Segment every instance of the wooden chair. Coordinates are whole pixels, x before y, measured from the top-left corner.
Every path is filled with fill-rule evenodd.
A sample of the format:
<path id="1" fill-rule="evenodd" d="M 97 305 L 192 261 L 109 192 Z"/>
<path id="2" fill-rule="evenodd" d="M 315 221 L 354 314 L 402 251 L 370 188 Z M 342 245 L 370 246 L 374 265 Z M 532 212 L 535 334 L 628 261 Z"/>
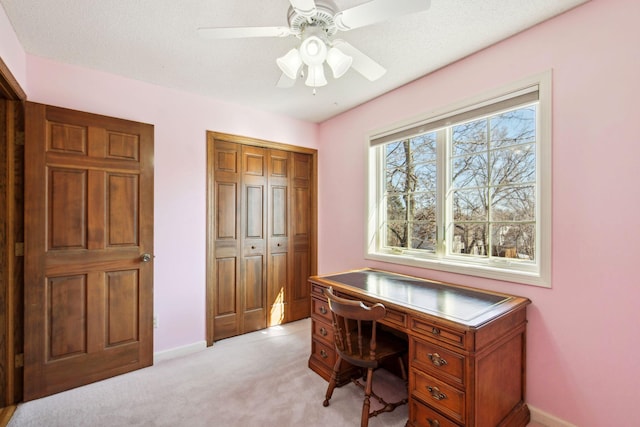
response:
<path id="1" fill-rule="evenodd" d="M 362 410 L 361 427 L 367 427 L 369 418 L 377 416 L 381 413 L 393 411 L 397 407 L 407 403 L 407 398 L 395 403 L 388 403 L 372 391 L 373 373 L 385 360 L 395 357 L 399 360 L 403 381 L 407 379 L 402 355 L 407 351 L 407 342 L 392 334 L 377 329 L 377 321 L 385 317 L 386 311 L 384 305 L 378 303 L 370 307 L 361 302 L 341 298 L 335 295 L 332 288 L 324 290 L 332 313 L 337 356 L 323 405 L 328 406 L 334 390 L 341 364 L 343 360 L 355 366 L 366 370 L 366 384 L 362 384 L 356 379 L 351 379 L 355 384 L 364 389 L 365 395 Z M 372 395 L 384 407 L 374 411 L 370 410 L 370 399 Z"/>

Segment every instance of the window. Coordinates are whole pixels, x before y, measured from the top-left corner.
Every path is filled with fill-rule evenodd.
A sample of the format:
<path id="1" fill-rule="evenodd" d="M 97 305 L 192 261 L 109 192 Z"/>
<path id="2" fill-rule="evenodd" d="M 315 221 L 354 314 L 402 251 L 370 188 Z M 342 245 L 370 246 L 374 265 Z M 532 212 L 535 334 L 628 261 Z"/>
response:
<path id="1" fill-rule="evenodd" d="M 550 71 L 459 106 L 455 106 L 408 123 L 374 133 L 369 139 L 369 218 L 367 238 L 367 258 L 535 285 L 550 286 L 551 241 L 551 128 Z"/>

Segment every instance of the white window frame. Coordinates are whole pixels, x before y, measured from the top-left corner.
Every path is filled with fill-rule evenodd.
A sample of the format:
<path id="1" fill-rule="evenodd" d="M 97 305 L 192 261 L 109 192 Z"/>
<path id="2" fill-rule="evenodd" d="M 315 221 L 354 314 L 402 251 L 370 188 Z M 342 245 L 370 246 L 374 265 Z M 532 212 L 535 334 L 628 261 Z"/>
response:
<path id="1" fill-rule="evenodd" d="M 367 178 L 368 186 L 366 212 L 367 216 L 365 235 L 365 259 L 405 265 L 537 286 L 551 287 L 552 239 L 552 109 L 551 69 L 549 70 L 470 99 L 426 114 L 370 132 L 367 138 L 368 164 Z M 437 122 L 446 122 L 447 118 L 499 102 L 534 90 L 538 92 L 536 159 L 536 255 L 533 263 L 520 263 L 511 261 L 507 258 L 472 259 L 446 254 L 443 247 L 439 247 L 435 254 L 407 249 L 384 248 L 382 240 L 385 214 L 382 199 L 384 192 L 384 144 L 372 144 L 376 140 L 387 139 L 392 142 L 395 135 L 411 132 L 424 126 Z M 438 208 L 438 224 L 444 224 L 441 216 L 446 214 L 445 197 L 440 197 L 441 204 Z M 439 192 L 444 194 L 446 168 L 440 167 Z M 442 226 L 438 225 L 438 234 L 443 233 Z"/>

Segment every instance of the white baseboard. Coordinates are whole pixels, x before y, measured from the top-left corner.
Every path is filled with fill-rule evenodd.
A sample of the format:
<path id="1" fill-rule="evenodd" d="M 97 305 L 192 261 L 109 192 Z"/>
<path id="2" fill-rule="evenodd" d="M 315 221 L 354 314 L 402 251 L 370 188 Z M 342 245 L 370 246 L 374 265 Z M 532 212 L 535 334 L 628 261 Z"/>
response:
<path id="1" fill-rule="evenodd" d="M 577 427 L 577 426 L 552 415 L 530 405 L 528 405 L 531 415 L 531 422 L 538 423 L 547 427 Z"/>
<path id="2" fill-rule="evenodd" d="M 154 353 L 154 364 L 160 362 L 178 357 L 183 356 L 201 351 L 207 348 L 205 340 L 183 346 L 170 349 Z"/>

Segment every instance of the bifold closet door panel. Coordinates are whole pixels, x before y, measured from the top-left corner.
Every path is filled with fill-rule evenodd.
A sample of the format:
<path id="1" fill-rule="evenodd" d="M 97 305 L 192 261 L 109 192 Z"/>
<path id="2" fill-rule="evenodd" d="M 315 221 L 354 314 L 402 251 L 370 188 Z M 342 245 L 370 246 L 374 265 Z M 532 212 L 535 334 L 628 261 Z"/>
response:
<path id="1" fill-rule="evenodd" d="M 242 168 L 241 223 L 241 260 L 240 264 L 241 284 L 240 290 L 241 324 L 240 328 L 241 334 L 265 328 L 267 316 L 266 299 L 266 264 L 267 250 L 266 246 L 267 190 L 267 150 L 261 148 L 242 145 Z"/>
<path id="2" fill-rule="evenodd" d="M 241 153 L 239 144 L 222 141 L 217 141 L 214 148 L 214 207 L 216 219 L 213 232 L 215 245 L 214 256 L 214 273 L 215 277 L 213 289 L 214 297 L 213 311 L 214 335 L 215 340 L 221 339 L 239 334 L 240 310 L 238 299 L 240 280 L 240 211 Z"/>

